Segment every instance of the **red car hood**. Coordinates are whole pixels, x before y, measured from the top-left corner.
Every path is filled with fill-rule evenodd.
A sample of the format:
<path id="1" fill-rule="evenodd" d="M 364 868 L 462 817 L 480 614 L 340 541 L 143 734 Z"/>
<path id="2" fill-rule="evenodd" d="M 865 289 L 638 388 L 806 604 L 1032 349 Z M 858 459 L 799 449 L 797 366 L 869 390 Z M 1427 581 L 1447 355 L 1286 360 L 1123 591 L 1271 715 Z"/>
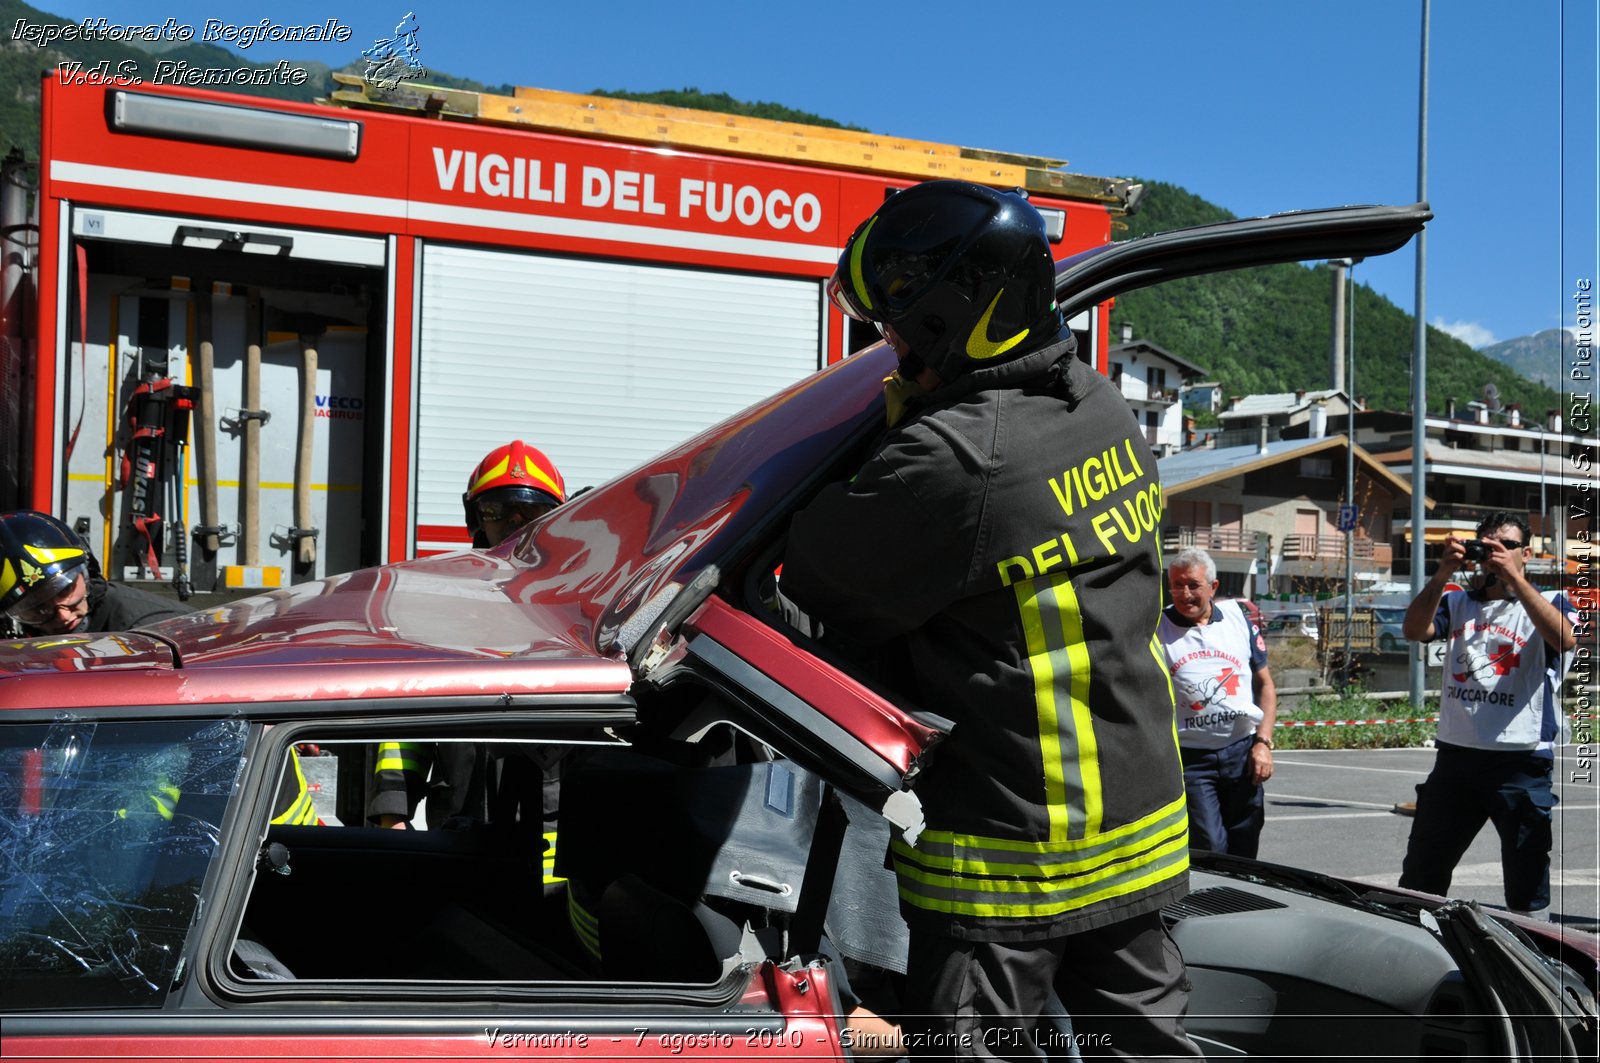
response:
<path id="1" fill-rule="evenodd" d="M 15 707 L 123 704 L 466 694 L 505 692 L 620 693 L 633 679 L 624 655 L 678 590 L 774 519 L 787 519 L 787 500 L 872 417 L 893 356 L 881 347 L 817 374 L 624 475 L 571 501 L 493 552 L 466 551 L 344 574 L 211 608 L 124 634 L 73 636 L 0 643 L 0 703 Z M 70 686 L 38 683 L 41 674 L 76 674 Z"/>

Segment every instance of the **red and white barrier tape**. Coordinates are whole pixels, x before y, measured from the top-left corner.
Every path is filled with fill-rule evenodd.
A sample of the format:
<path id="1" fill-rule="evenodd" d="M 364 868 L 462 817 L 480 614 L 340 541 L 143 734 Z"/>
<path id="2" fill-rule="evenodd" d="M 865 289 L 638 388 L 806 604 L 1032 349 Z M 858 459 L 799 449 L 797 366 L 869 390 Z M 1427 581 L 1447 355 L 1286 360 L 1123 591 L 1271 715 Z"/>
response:
<path id="1" fill-rule="evenodd" d="M 1400 718 L 1353 720 L 1320 720 L 1310 721 L 1288 720 L 1279 720 L 1275 723 L 1276 728 L 1363 725 L 1418 723 L 1437 723 L 1439 716 L 1421 718 Z"/>

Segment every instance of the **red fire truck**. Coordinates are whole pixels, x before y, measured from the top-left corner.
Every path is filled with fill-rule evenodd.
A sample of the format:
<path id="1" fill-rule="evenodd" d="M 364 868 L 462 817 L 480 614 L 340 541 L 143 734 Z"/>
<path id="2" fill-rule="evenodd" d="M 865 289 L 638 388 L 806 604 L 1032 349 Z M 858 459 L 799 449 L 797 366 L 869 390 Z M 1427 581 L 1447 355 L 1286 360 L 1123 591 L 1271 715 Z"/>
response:
<path id="1" fill-rule="evenodd" d="M 40 153 L 29 225 L 25 175 L 16 156 L 4 180 L 7 343 L 0 346 L 0 455 L 9 474 L 0 503 L 52 511 L 78 526 L 117 578 L 184 582 L 201 591 L 277 586 L 465 544 L 460 499 L 467 473 L 492 446 L 520 436 L 547 451 L 573 488 L 599 483 L 865 343 L 825 301 L 821 288 L 854 224 L 897 188 L 938 176 L 1027 189 L 1052 226 L 1058 258 L 1104 243 L 1138 186 L 1066 173 L 1055 160 L 997 154 L 854 132 L 535 90 L 504 97 L 404 85 L 389 91 L 349 78 L 326 105 L 298 105 L 205 91 L 45 75 Z M 1087 356 L 1103 370 L 1107 307 L 1074 321 Z"/>

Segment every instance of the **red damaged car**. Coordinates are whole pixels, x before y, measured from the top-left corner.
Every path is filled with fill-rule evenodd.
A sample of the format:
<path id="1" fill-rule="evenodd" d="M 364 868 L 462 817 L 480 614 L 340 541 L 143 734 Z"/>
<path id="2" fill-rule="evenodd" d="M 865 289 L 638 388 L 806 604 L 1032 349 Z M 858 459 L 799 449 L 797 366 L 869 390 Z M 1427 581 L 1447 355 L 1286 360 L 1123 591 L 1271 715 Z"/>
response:
<path id="1" fill-rule="evenodd" d="M 843 1058 L 876 1049 L 858 1006 L 890 1015 L 905 936 L 882 846 L 893 831 L 913 840 L 922 825 L 915 781 L 949 724 L 889 699 L 800 631 L 774 592 L 789 518 L 823 483 L 851 474 L 884 422 L 880 384 L 894 358 L 881 344 L 826 370 L 552 512 L 503 546 L 365 570 L 280 590 L 129 633 L 0 643 L 0 1006 L 7 1053 L 80 1057 L 497 1057 L 510 1048 L 568 1058 L 660 1055 Z M 1191 895 L 1165 912 L 1195 983 L 1188 1028 L 1214 1056 L 1377 1056 L 1569 1056 L 1595 1051 L 1595 945 L 1583 935 L 1530 935 L 1469 905 L 1381 890 L 1254 861 L 1196 856 Z M 1216 225 L 1099 248 L 1062 264 L 1057 291 L 1068 316 L 1127 289 L 1218 269 L 1391 252 L 1430 218 L 1421 206 L 1318 211 Z M 367 802 L 376 772 L 446 758 L 464 764 L 472 812 L 405 831 L 370 825 Z M 277 824 L 276 795 L 286 774 L 315 800 L 320 826 Z M 442 809 L 452 797 L 433 788 L 418 796 Z"/>

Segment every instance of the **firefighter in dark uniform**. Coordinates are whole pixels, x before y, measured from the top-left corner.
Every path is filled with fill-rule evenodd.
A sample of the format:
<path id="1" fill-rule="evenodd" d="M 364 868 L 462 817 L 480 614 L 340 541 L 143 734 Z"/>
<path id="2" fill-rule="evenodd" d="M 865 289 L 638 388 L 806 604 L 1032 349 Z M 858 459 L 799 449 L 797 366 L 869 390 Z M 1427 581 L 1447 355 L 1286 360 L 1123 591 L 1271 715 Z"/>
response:
<path id="1" fill-rule="evenodd" d="M 1163 574 L 1158 539 L 1163 504 L 1154 458 L 1123 396 L 1080 359 L 1054 300 L 1054 268 L 1041 216 L 1020 196 L 952 180 L 901 190 L 859 226 L 846 245 L 828 292 L 846 315 L 876 324 L 900 357 L 899 370 L 885 382 L 891 430 L 852 480 L 827 486 L 792 522 L 781 590 L 825 626 L 829 639 L 875 662 L 883 679 L 921 705 L 956 721 L 918 783 L 927 825 L 913 846 L 897 839 L 891 853 L 910 937 L 906 1046 L 915 1053 L 1030 1056 L 1060 1048 L 1038 1024 L 1053 984 L 1085 1044 L 1136 1058 L 1200 1056 L 1182 1028 L 1188 988 L 1181 956 L 1164 929 L 1158 910 L 1188 891 L 1187 821 L 1170 683 L 1157 639 Z"/>
<path id="2" fill-rule="evenodd" d="M 182 615 L 191 611 L 172 600 L 106 581 L 88 546 L 70 526 L 50 515 L 33 510 L 0 514 L 0 614 L 18 623 L 25 636 L 69 635 L 128 630 Z M 310 826 L 319 820 L 296 753 L 291 749 L 289 769 L 283 774 L 274 808 L 273 823 Z M 145 796 L 151 808 L 170 820 L 182 794 L 165 781 L 157 780 Z"/>
<path id="3" fill-rule="evenodd" d="M 0 611 L 19 623 L 25 635 L 32 636 L 127 630 L 189 612 L 175 601 L 106 581 L 85 543 L 69 526 L 49 514 L 27 510 L 0 514 Z"/>

